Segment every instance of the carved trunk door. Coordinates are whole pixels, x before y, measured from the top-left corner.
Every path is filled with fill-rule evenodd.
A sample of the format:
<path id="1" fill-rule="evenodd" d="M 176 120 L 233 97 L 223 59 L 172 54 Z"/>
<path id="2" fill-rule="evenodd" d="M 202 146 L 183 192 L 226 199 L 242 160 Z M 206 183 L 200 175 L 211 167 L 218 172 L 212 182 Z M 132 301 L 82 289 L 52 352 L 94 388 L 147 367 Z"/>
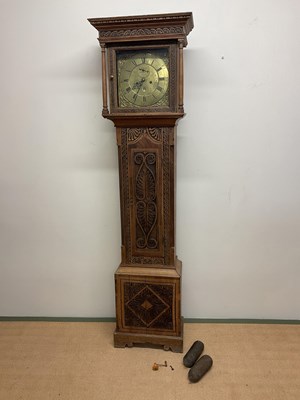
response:
<path id="1" fill-rule="evenodd" d="M 174 128 L 146 127 L 148 128 L 119 128 L 119 141 L 120 187 L 121 200 L 122 232 L 123 255 L 122 264 L 155 265 L 174 266 L 174 226 L 174 139 Z"/>

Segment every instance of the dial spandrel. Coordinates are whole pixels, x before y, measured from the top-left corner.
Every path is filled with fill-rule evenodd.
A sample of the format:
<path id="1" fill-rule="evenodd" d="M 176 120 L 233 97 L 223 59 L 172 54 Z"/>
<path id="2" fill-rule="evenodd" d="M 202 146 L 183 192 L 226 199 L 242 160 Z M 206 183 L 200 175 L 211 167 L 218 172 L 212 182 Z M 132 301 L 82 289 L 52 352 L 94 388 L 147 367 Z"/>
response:
<path id="1" fill-rule="evenodd" d="M 162 107 L 169 106 L 169 61 L 167 49 L 155 49 L 144 51 L 121 51 L 117 53 L 118 89 L 118 98 L 119 106 L 124 108 L 141 107 Z"/>

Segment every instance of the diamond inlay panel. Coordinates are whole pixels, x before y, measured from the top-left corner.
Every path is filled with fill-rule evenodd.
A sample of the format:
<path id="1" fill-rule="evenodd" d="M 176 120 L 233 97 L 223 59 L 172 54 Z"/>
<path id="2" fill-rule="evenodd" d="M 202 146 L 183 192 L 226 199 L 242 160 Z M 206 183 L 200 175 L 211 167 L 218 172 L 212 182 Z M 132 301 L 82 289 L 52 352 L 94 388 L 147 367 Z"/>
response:
<path id="1" fill-rule="evenodd" d="M 139 282 L 124 282 L 124 297 L 125 303 L 124 312 L 125 326 L 131 326 L 145 328 L 167 329 L 172 330 L 173 328 L 173 322 L 172 309 L 174 293 L 174 286 L 171 284 L 158 285 L 154 284 L 147 284 Z"/>

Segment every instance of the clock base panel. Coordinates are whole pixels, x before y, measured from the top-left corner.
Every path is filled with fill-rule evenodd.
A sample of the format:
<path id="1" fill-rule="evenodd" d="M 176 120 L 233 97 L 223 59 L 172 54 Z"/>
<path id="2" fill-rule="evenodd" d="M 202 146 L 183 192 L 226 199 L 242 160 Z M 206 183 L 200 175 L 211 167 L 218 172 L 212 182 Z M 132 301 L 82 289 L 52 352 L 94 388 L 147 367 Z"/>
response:
<path id="1" fill-rule="evenodd" d="M 156 346 L 162 346 L 165 351 L 171 350 L 176 353 L 183 353 L 183 318 L 181 318 L 181 335 L 179 336 L 155 335 L 153 334 L 131 333 L 126 333 L 115 330 L 114 335 L 114 347 L 119 348 L 132 347 L 135 345 L 142 345 L 146 347 Z"/>
<path id="2" fill-rule="evenodd" d="M 162 345 L 176 352 L 181 352 L 183 343 L 183 327 L 180 304 L 181 294 L 181 271 L 182 265 L 180 260 L 176 259 L 176 268 L 160 268 L 123 266 L 119 266 L 115 274 L 116 294 L 116 312 L 117 322 L 115 334 L 115 347 L 122 347 L 126 346 L 130 347 L 135 343 L 149 343 L 155 345 Z"/>

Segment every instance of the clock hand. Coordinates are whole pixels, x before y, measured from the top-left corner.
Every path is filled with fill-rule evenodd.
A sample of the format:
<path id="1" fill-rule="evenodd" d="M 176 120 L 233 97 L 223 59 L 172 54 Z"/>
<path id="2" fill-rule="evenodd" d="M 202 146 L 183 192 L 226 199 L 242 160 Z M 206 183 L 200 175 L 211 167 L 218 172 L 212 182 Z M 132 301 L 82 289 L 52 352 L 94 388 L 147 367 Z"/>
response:
<path id="1" fill-rule="evenodd" d="M 139 83 L 139 87 L 137 91 L 134 96 L 134 104 L 136 100 L 140 90 L 141 90 L 142 87 L 144 82 L 145 82 L 145 81 L 144 77 Z"/>
<path id="2" fill-rule="evenodd" d="M 136 89 L 137 87 L 138 91 L 140 90 L 142 86 L 145 81 L 145 80 L 143 77 L 140 81 L 135 83 L 133 87 L 133 89 Z"/>

